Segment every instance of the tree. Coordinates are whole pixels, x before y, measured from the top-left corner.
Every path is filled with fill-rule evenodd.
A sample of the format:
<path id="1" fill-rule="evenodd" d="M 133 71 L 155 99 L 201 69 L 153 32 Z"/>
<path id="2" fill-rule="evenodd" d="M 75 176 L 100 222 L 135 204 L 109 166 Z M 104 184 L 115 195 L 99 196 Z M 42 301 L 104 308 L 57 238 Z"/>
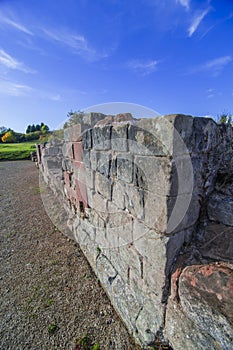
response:
<path id="1" fill-rule="evenodd" d="M 83 117 L 85 114 L 84 112 L 79 110 L 74 112 L 71 110 L 72 111 L 68 112 L 67 117 L 68 117 L 68 121 L 64 123 L 64 128 L 66 128 L 70 126 L 74 125 L 78 123 L 80 123 L 83 118 Z"/>
<path id="2" fill-rule="evenodd" d="M 41 129 L 41 127 L 38 123 L 35 127 L 36 131 L 40 131 Z"/>
<path id="3" fill-rule="evenodd" d="M 41 131 L 46 133 L 47 132 L 49 131 L 49 127 L 47 125 L 43 125 L 41 128 Z"/>
<path id="4" fill-rule="evenodd" d="M 26 134 L 30 133 L 31 131 L 31 125 L 28 125 L 26 130 Z"/>
<path id="5" fill-rule="evenodd" d="M 218 115 L 219 123 L 222 124 L 232 124 L 232 115 L 229 113 L 222 113 L 219 117 Z"/>
<path id="6" fill-rule="evenodd" d="M 31 128 L 31 132 L 35 132 L 36 130 L 36 128 L 34 124 L 32 124 Z"/>
<path id="7" fill-rule="evenodd" d="M 15 136 L 13 131 L 12 130 L 7 132 L 3 135 L 2 140 L 2 142 L 7 143 L 12 143 L 16 142 L 16 136 Z"/>
<path id="8" fill-rule="evenodd" d="M 2 142 L 2 138 L 4 135 L 9 129 L 5 128 L 7 127 L 1 126 L 0 129 L 0 144 Z"/>

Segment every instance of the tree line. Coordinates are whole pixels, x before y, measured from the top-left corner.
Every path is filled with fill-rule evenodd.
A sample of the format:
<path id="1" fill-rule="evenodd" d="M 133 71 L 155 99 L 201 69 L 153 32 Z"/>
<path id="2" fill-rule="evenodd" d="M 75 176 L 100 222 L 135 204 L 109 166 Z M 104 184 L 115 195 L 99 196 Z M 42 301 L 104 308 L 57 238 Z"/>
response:
<path id="1" fill-rule="evenodd" d="M 28 125 L 25 133 L 20 133 L 13 130 L 4 126 L 0 127 L 0 143 L 11 143 L 22 142 L 38 140 L 43 140 L 45 136 L 49 133 L 49 127 L 45 124 L 42 121 L 41 124 L 36 124 Z"/>

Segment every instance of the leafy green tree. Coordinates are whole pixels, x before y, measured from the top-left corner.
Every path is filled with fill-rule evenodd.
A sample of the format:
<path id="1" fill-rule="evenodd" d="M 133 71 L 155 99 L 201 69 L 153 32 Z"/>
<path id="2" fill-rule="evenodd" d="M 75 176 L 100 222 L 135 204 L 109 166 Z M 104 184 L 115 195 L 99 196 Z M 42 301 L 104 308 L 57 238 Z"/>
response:
<path id="1" fill-rule="evenodd" d="M 47 132 L 49 131 L 49 127 L 47 125 L 43 125 L 41 128 L 41 131 L 46 133 Z"/>
<path id="2" fill-rule="evenodd" d="M 82 119 L 85 114 L 83 111 L 79 110 L 74 112 L 71 109 L 71 111 L 67 113 L 68 121 L 64 123 L 64 128 L 66 128 L 76 124 L 80 122 L 81 122 Z"/>
<path id="3" fill-rule="evenodd" d="M 41 129 L 41 127 L 38 123 L 35 127 L 36 131 L 40 131 Z"/>

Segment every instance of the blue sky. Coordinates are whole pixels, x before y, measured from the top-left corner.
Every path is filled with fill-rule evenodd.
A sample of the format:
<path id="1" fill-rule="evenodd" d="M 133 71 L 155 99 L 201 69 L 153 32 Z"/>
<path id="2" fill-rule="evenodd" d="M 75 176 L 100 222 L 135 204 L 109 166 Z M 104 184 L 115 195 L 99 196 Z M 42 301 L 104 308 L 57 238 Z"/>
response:
<path id="1" fill-rule="evenodd" d="M 85 108 L 93 105 L 115 101 L 134 103 L 146 106 L 155 110 L 162 114 L 175 113 L 184 113 L 201 116 L 208 115 L 215 116 L 223 112 L 233 112 L 233 0 L 109 0 L 0 0 L 0 126 L 4 125 L 18 131 L 25 131 L 27 124 L 46 122 L 52 129 L 66 119 L 67 112 Z"/>

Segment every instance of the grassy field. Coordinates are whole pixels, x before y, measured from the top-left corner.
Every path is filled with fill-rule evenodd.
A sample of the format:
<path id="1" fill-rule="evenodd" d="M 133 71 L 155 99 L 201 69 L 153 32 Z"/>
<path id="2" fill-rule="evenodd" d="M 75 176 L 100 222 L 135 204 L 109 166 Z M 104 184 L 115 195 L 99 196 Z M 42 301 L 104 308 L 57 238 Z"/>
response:
<path id="1" fill-rule="evenodd" d="M 0 143 L 0 161 L 3 160 L 15 160 L 28 159 L 30 156 L 30 152 L 34 150 L 35 150 L 35 145 L 36 141 L 30 141 L 32 142 L 16 143 L 7 143 L 9 144 Z"/>

